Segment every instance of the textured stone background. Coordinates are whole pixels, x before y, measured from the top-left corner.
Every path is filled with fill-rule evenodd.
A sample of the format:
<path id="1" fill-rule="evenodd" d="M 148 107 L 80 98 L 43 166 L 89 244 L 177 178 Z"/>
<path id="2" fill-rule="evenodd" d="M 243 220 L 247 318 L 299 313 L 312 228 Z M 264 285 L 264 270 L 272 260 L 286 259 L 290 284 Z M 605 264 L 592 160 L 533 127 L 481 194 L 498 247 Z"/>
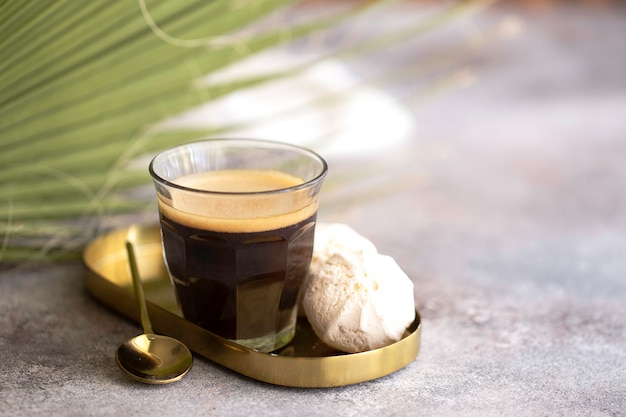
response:
<path id="1" fill-rule="evenodd" d="M 331 176 L 358 171 L 365 165 L 394 168 L 361 176 L 353 203 L 340 205 L 331 189 L 323 203 L 320 220 L 346 222 L 376 243 L 381 252 L 394 256 L 415 283 L 415 300 L 423 318 L 422 350 L 417 360 L 395 374 L 366 383 L 334 389 L 308 390 L 277 387 L 250 380 L 197 357 L 191 375 L 171 386 L 155 387 L 132 383 L 117 370 L 112 357 L 118 345 L 140 329 L 89 298 L 83 287 L 84 269 L 78 264 L 0 270 L 0 415 L 102 416 L 107 415 L 229 415 L 375 416 L 398 415 L 467 416 L 626 416 L 626 57 L 626 11 L 568 7 L 540 12 L 498 7 L 480 16 L 476 24 L 489 24 L 512 14 L 525 28 L 517 38 L 491 46 L 468 63 L 478 80 L 470 87 L 428 101 L 408 102 L 417 127 L 411 140 L 368 159 L 331 159 Z M 382 185 L 389 193 L 374 192 Z"/>

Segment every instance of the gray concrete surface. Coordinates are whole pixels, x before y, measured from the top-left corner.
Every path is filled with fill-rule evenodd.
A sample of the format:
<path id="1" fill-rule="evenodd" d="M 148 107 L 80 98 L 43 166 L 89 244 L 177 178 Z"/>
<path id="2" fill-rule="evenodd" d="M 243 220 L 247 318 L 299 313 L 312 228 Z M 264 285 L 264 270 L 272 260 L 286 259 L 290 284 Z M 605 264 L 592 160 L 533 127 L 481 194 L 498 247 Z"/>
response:
<path id="1" fill-rule="evenodd" d="M 278 387 L 250 380 L 196 356 L 193 372 L 176 384 L 160 387 L 146 386 L 130 381 L 116 368 L 113 357 L 118 344 L 139 332 L 139 326 L 126 321 L 92 299 L 83 289 L 84 268 L 79 263 L 0 269 L 0 415 L 101 416 L 117 415 L 238 416 L 622 416 L 626 415 L 626 93 L 626 12 L 571 8 L 538 14 L 500 8 L 485 13 L 478 22 L 491 22 L 513 13 L 525 23 L 521 36 L 489 48 L 470 62 L 479 82 L 466 89 L 411 106 L 417 128 L 411 142 L 379 154 L 374 161 L 331 159 L 331 175 L 360 171 L 364 164 L 374 167 L 384 159 L 398 168 L 384 178 L 399 179 L 387 194 L 359 195 L 348 205 L 330 190 L 322 204 L 321 220 L 346 222 L 376 243 L 380 251 L 393 256 L 415 282 L 415 300 L 423 318 L 422 351 L 414 363 L 392 375 L 366 383 L 331 389 L 298 389 Z M 362 183 L 377 185 L 378 174 L 363 174 Z"/>

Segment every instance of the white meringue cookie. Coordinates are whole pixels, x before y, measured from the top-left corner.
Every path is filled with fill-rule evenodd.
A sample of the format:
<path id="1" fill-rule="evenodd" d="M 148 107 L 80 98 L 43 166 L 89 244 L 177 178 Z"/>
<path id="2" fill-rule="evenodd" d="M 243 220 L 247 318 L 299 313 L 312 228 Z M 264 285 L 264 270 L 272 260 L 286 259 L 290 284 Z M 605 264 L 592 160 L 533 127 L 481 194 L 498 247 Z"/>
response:
<path id="1" fill-rule="evenodd" d="M 337 253 L 356 252 L 361 252 L 365 257 L 377 254 L 377 247 L 369 240 L 361 235 L 349 226 L 343 223 L 317 223 L 316 225 L 313 251 L 308 274 L 302 285 L 303 291 L 310 277 L 316 276 L 323 265 L 331 256 Z M 298 301 L 299 305 L 298 312 L 298 316 L 306 316 L 302 303 L 303 292 L 301 290 Z"/>
<path id="2" fill-rule="evenodd" d="M 343 351 L 353 353 L 384 347 L 401 339 L 406 329 L 415 319 L 415 306 L 412 282 L 391 257 L 375 253 L 365 255 L 363 251 L 354 251 L 346 250 L 341 253 L 335 253 L 327 259 L 316 274 L 310 276 L 304 290 L 303 307 L 314 331 L 323 342 L 330 346 Z"/>

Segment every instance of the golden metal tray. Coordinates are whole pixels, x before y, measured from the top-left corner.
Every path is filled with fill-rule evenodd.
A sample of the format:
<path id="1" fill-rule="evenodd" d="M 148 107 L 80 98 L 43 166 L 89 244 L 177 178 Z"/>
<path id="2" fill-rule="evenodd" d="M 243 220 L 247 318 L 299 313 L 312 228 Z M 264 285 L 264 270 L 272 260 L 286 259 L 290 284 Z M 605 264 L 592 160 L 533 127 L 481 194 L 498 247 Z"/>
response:
<path id="1" fill-rule="evenodd" d="M 355 354 L 342 353 L 323 344 L 316 336 L 305 318 L 300 318 L 294 339 L 289 345 L 274 353 L 262 353 L 244 347 L 222 338 L 182 318 L 163 262 L 160 229 L 156 226 L 137 227 L 135 248 L 139 272 L 142 279 L 150 317 L 155 332 L 181 340 L 195 353 L 243 375 L 272 384 L 296 387 L 328 387 L 348 385 L 378 378 L 394 372 L 408 365 L 417 357 L 420 347 L 421 328 L 420 317 L 416 311 L 416 319 L 407 331 L 403 339 L 387 347 Z M 139 323 L 139 312 L 133 290 L 125 246 L 128 229 L 119 229 L 95 239 L 86 248 L 83 254 L 83 260 L 88 270 L 85 283 L 88 290 L 93 296 L 123 315 Z"/>

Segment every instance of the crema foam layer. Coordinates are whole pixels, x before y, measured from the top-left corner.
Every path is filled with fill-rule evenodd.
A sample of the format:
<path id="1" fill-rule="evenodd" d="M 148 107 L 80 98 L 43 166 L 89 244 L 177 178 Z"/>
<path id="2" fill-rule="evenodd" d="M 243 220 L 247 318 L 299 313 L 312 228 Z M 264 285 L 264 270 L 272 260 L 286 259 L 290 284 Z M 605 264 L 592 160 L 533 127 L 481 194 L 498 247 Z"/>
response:
<path id="1" fill-rule="evenodd" d="M 317 207 L 317 198 L 313 198 L 306 189 L 285 190 L 305 183 L 303 179 L 280 171 L 272 170 L 220 170 L 188 175 L 175 179 L 174 183 L 189 189 L 216 192 L 212 194 L 170 188 L 171 198 L 159 195 L 159 209 L 162 215 L 175 222 L 191 227 L 204 230 L 235 233 L 268 231 L 287 227 L 307 219 L 316 213 Z M 257 193 L 269 191 L 281 191 L 276 193 L 256 194 L 236 194 L 240 193 Z"/>
<path id="2" fill-rule="evenodd" d="M 220 192 L 241 193 L 271 191 L 289 188 L 300 185 L 304 182 L 301 178 L 280 171 L 272 170 L 230 169 L 226 170 L 220 170 L 188 175 L 176 179 L 173 183 L 187 188 L 207 191 Z"/>

